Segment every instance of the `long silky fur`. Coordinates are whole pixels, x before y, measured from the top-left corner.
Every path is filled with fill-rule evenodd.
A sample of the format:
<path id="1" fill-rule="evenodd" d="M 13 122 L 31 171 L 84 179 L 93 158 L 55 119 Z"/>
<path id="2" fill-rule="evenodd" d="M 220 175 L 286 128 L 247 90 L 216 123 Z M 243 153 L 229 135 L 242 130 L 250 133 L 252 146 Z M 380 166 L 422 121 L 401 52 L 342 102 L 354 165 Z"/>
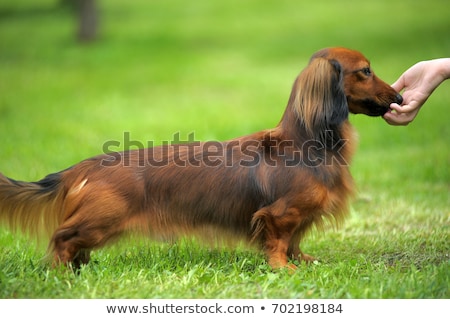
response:
<path id="1" fill-rule="evenodd" d="M 342 71 L 339 63 L 316 57 L 301 73 L 295 81 L 287 107 L 279 124 L 274 128 L 216 144 L 227 151 L 218 159 L 230 165 L 205 165 L 209 154 L 199 151 L 193 152 L 189 145 L 180 146 L 166 145 L 146 150 L 137 150 L 98 156 L 84 161 L 62 172 L 53 174 L 36 183 L 17 182 L 0 175 L 0 220 L 14 229 L 26 232 L 34 236 L 46 234 L 51 237 L 49 248 L 56 262 L 81 264 L 89 261 L 89 253 L 129 231 L 142 233 L 162 240 L 199 233 L 230 234 L 256 244 L 266 252 L 270 265 L 276 268 L 287 264 L 287 255 L 296 258 L 303 255 L 298 246 L 301 239 L 314 224 L 320 228 L 327 219 L 339 223 L 348 211 L 348 201 L 353 191 L 353 183 L 348 167 L 353 153 L 356 136 L 348 121 L 348 107 L 343 89 Z M 313 163 L 301 146 L 311 141 L 325 147 L 313 149 Z M 303 159 L 295 166 L 286 168 L 286 159 L 296 155 Z M 198 166 L 176 164 L 185 161 L 199 161 Z M 147 163 L 166 161 L 167 165 L 155 167 Z M 209 146 L 208 142 L 199 144 L 199 150 Z M 267 165 L 269 159 L 275 161 L 276 165 Z M 327 165 L 314 165 L 320 160 Z"/>
<path id="2" fill-rule="evenodd" d="M 42 239 L 50 237 L 62 221 L 63 216 L 59 213 L 62 211 L 64 198 L 63 190 L 60 186 L 60 175 L 50 175 L 39 182 L 33 183 L 20 182 L 8 178 L 0 173 L 0 219 L 3 223 L 8 225 L 12 230 L 22 232 L 34 238 Z"/>

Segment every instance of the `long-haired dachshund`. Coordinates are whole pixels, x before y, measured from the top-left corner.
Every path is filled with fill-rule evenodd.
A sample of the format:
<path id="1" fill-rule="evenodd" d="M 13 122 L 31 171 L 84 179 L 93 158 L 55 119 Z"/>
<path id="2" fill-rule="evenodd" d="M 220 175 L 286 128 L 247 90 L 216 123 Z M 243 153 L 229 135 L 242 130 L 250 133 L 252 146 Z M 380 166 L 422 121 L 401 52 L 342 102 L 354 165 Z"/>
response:
<path id="1" fill-rule="evenodd" d="M 402 97 L 387 84 L 375 76 L 367 59 L 359 52 L 343 48 L 327 48 L 315 53 L 306 67 L 296 79 L 284 114 L 275 128 L 223 142 L 192 143 L 183 145 L 165 145 L 152 148 L 105 154 L 85 160 L 61 172 L 52 174 L 37 182 L 28 183 L 12 180 L 0 174 L 0 219 L 10 227 L 38 236 L 44 233 L 51 237 L 49 248 L 55 263 L 71 264 L 76 267 L 89 262 L 91 251 L 104 245 L 126 232 L 141 232 L 158 240 L 194 234 L 211 233 L 218 234 L 227 233 L 255 244 L 263 249 L 272 267 L 296 267 L 288 262 L 289 258 L 308 261 L 314 260 L 299 249 L 300 240 L 313 225 L 321 225 L 326 219 L 339 222 L 346 213 L 353 186 L 349 165 L 355 145 L 355 133 L 348 120 L 349 112 L 381 117 L 392 102 L 401 103 Z"/>

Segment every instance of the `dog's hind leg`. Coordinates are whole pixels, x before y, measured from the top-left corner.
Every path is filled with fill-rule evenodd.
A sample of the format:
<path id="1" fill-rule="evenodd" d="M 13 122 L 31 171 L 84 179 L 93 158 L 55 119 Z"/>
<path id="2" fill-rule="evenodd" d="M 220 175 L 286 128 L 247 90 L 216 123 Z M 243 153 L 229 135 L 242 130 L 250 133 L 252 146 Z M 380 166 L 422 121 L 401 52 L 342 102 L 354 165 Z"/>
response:
<path id="1" fill-rule="evenodd" d="M 110 221 L 105 222 L 105 221 L 96 220 L 83 221 L 85 220 L 75 223 L 63 223 L 56 231 L 53 236 L 52 240 L 54 255 L 54 263 L 57 264 L 61 263 L 66 264 L 72 263 L 75 268 L 77 268 L 82 264 L 87 264 L 90 259 L 90 254 L 91 250 L 101 247 L 113 239 L 118 237 L 123 231 L 118 225 L 112 225 Z"/>
<path id="2" fill-rule="evenodd" d="M 90 259 L 91 250 L 89 249 L 81 249 L 78 254 L 74 257 L 73 262 L 73 264 L 76 269 L 79 268 L 80 268 L 81 265 L 85 265 L 89 263 Z"/>
<path id="3" fill-rule="evenodd" d="M 92 200 L 89 202 L 85 202 L 65 221 L 58 227 L 53 236 L 51 244 L 53 249 L 54 257 L 54 264 L 71 264 L 76 268 L 83 264 L 89 263 L 90 258 L 90 253 L 93 249 L 101 247 L 107 243 L 120 236 L 125 230 L 127 226 L 128 214 L 127 208 L 123 201 L 115 201 L 108 204 L 100 200 Z"/>

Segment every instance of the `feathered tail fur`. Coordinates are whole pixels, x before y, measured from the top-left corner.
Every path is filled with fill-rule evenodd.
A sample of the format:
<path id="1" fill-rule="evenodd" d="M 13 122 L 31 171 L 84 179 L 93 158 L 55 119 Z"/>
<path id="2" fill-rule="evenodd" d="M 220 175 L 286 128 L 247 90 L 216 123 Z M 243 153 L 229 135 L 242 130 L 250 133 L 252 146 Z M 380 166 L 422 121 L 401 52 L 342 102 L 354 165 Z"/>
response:
<path id="1" fill-rule="evenodd" d="M 61 222 L 63 217 L 64 195 L 64 189 L 60 186 L 61 182 L 59 173 L 50 175 L 38 182 L 22 182 L 9 179 L 0 173 L 0 220 L 1 224 L 9 226 L 13 231 L 19 231 L 36 238 L 46 238 L 50 237 Z"/>

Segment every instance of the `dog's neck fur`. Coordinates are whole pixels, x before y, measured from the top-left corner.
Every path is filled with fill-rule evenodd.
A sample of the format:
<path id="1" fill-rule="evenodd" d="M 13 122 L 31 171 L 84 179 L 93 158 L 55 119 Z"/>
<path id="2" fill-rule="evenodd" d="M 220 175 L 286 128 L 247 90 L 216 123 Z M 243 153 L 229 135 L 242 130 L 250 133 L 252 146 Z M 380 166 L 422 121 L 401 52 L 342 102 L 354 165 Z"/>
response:
<path id="1" fill-rule="evenodd" d="M 292 94 L 287 107 L 287 108 L 280 122 L 277 127 L 277 129 L 281 134 L 283 139 L 288 140 L 292 140 L 296 146 L 301 147 L 306 142 L 316 142 L 328 150 L 336 147 L 336 143 L 341 143 L 342 140 L 346 138 L 343 133 L 343 127 L 346 125 L 350 125 L 347 119 L 342 120 L 340 123 L 323 125 L 319 131 L 311 133 L 305 126 L 302 120 L 295 111 L 295 107 L 292 100 Z"/>

